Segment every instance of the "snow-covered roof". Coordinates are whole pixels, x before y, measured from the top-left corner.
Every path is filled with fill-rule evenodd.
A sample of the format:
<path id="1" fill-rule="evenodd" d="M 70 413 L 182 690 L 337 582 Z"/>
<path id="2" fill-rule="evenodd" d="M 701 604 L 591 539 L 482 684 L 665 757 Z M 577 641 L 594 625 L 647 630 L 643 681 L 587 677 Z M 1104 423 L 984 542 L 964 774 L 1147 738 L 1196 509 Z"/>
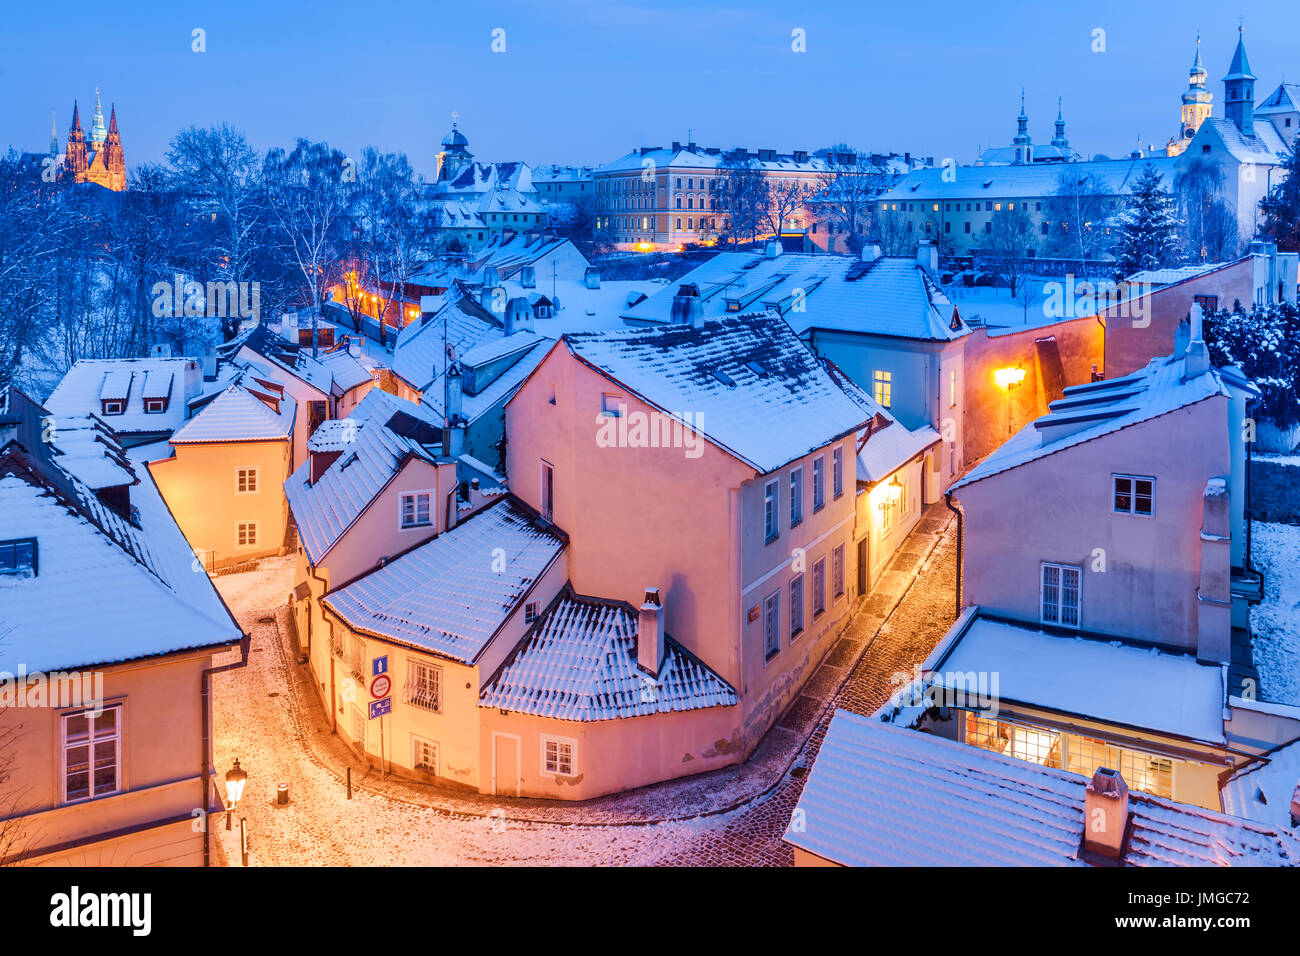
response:
<path id="1" fill-rule="evenodd" d="M 453 660 L 472 664 L 566 544 L 560 536 L 512 498 L 506 496 L 460 524 L 346 586 L 326 594 L 322 602 L 355 630 L 419 647 Z M 499 565 L 492 557 L 505 552 Z"/>
<path id="2" fill-rule="evenodd" d="M 472 368 L 483 365 L 516 353 L 526 352 L 545 340 L 544 337 L 531 330 L 525 330 L 494 338 L 487 338 L 459 355 L 459 363 L 466 368 Z"/>
<path id="3" fill-rule="evenodd" d="M 76 417 L 53 417 L 51 433 L 57 465 L 94 490 L 133 484 L 138 480 L 136 470 L 114 434 L 100 419 L 92 416 Z"/>
<path id="4" fill-rule="evenodd" d="M 1082 851 L 1086 778 L 840 710 L 834 715 L 798 803 L 799 810 L 784 836 L 786 842 L 832 862 L 854 866 L 1085 866 Z M 1204 809 L 1132 791 L 1129 796 L 1130 830 L 1124 866 L 1300 866 L 1300 841 L 1291 834 Z"/>
<path id="5" fill-rule="evenodd" d="M 480 695 L 478 705 L 563 720 L 596 721 L 733 705 L 738 701 L 735 691 L 722 678 L 670 639 L 666 640 L 664 661 L 657 678 L 640 670 L 637 663 L 638 614 L 627 604 L 583 598 L 568 591 L 544 616 L 533 632 Z"/>
<path id="6" fill-rule="evenodd" d="M 1109 434 L 1215 396 L 1229 396 L 1227 381 L 1237 388 L 1253 392 L 1254 387 L 1232 370 L 1211 368 L 1204 373 L 1184 379 L 1185 358 L 1170 356 L 1152 359 L 1144 368 L 1124 377 L 1065 388 L 1062 398 L 1050 403 L 1048 413 L 1027 425 L 991 454 L 964 478 L 952 486 L 954 490 L 1077 445 Z"/>
<path id="7" fill-rule="evenodd" d="M 292 433 L 297 404 L 292 401 L 283 402 L 279 414 L 245 389 L 236 385 L 231 385 L 202 409 L 171 436 L 171 444 L 192 443 L 258 441 L 288 439 Z"/>
<path id="8" fill-rule="evenodd" d="M 441 375 L 446 364 L 485 340 L 502 334 L 502 329 L 474 299 L 458 287 L 458 293 L 452 297 L 432 316 L 412 322 L 402 329 L 395 343 L 391 371 L 420 392 L 428 390 L 433 380 Z"/>
<path id="9" fill-rule="evenodd" d="M 371 380 L 370 372 L 341 346 L 328 352 L 320 352 L 313 358 L 310 347 L 304 348 L 286 340 L 274 325 L 260 324 L 235 337 L 220 348 L 219 353 L 228 358 L 233 358 L 241 348 L 247 348 L 277 369 L 292 375 L 326 395 L 338 396 Z"/>
<path id="10" fill-rule="evenodd" d="M 871 418 L 871 428 L 862 430 L 857 437 L 856 480 L 873 484 L 887 478 L 919 453 L 941 440 L 940 434 L 928 424 L 912 431 L 908 429 L 846 375 L 830 359 L 822 359 L 823 363 L 832 378 Z"/>
<path id="11" fill-rule="evenodd" d="M 925 664 L 938 686 L 957 685 L 967 672 L 997 674 L 996 694 L 1003 702 L 1016 702 L 1197 741 L 1223 743 L 1224 669 L 1198 662 L 1195 657 L 1088 636 L 1066 636 L 977 614 L 956 641 Z"/>
<path id="12" fill-rule="evenodd" d="M 300 541 L 313 564 L 318 563 L 411 455 L 432 462 L 436 453 L 414 438 L 394 432 L 386 426 L 396 413 L 404 413 L 436 429 L 440 426 L 423 407 L 377 389 L 371 389 L 344 422 L 360 424 L 352 433 L 350 449 L 336 459 L 314 483 L 310 482 L 311 462 L 304 462 L 285 482 L 285 494 L 298 529 Z M 341 431 L 335 437 L 341 440 L 347 432 Z M 346 423 L 335 428 L 346 429 Z"/>
<path id="13" fill-rule="evenodd" d="M 1162 176 L 1166 187 L 1170 187 L 1176 168 L 1176 158 L 1161 156 L 1075 163 L 1044 163 L 958 167 L 954 174 L 943 168 L 921 169 L 911 172 L 880 198 L 880 202 L 895 202 L 933 200 L 983 200 L 1050 197 L 1057 193 L 1061 176 L 1091 177 L 1100 182 L 1103 194 L 1111 196 L 1127 196 L 1147 164 L 1151 163 Z"/>
<path id="14" fill-rule="evenodd" d="M 1255 108 L 1256 115 L 1270 115 L 1276 113 L 1300 112 L 1300 84 L 1282 83 Z"/>
<path id="15" fill-rule="evenodd" d="M 1249 765 L 1229 778 L 1220 793 L 1225 813 L 1281 828 L 1291 828 L 1291 798 L 1300 782 L 1300 741 L 1295 741 L 1266 753 L 1263 760 Z"/>
<path id="16" fill-rule="evenodd" d="M 485 414 L 506 402 L 545 356 L 555 340 L 534 336 L 534 341 L 519 353 L 513 364 L 498 373 L 490 383 L 480 384 L 474 395 L 464 392 L 465 378 L 462 379 L 461 409 L 467 423 L 472 424 Z M 440 421 L 444 417 L 445 375 L 441 373 L 421 392 L 421 404 Z M 490 347 L 507 339 L 491 339 L 486 345 Z M 484 354 L 477 347 L 472 353 Z M 532 333 L 518 333 L 512 338 Z M 511 353 L 507 352 L 502 358 L 508 357 Z"/>
<path id="17" fill-rule="evenodd" d="M 762 252 L 722 252 L 630 309 L 623 310 L 622 317 L 630 323 L 669 323 L 675 298 L 682 287 L 695 286 L 705 318 L 721 317 L 742 310 L 772 309 L 780 312 L 800 336 L 817 329 L 946 342 L 970 333 L 953 304 L 913 257 L 882 257 L 868 263 L 851 256 L 784 254 L 772 257 Z"/>
<path id="18" fill-rule="evenodd" d="M 162 500 L 145 465 L 137 460 L 130 465 L 139 482 L 129 488 L 130 516 L 100 498 L 92 488 L 60 465 L 60 457 L 37 440 L 30 448 L 22 436 L 38 435 L 45 410 L 10 393 L 4 413 L 24 419 L 15 438 L 0 448 L 0 514 L 4 515 L 3 536 L 7 539 L 36 539 L 36 573 L 0 576 L 0 671 L 15 672 L 21 664 L 28 672 L 64 670 L 118 662 L 234 642 L 242 635 L 201 568 L 195 570 L 194 554 Z"/>
<path id="19" fill-rule="evenodd" d="M 125 435 L 140 433 L 171 433 L 186 420 L 186 403 L 199 389 L 202 379 L 196 359 L 187 358 L 124 358 L 120 359 L 83 359 L 74 364 L 48 398 L 44 406 L 55 415 L 78 416 L 93 414 L 101 416 L 115 432 Z M 102 402 L 106 400 L 125 401 L 125 411 L 121 414 L 105 415 Z M 162 412 L 145 412 L 145 397 L 168 399 Z"/>
<path id="20" fill-rule="evenodd" d="M 1176 267 L 1172 267 L 1139 271 L 1127 277 L 1125 282 L 1137 285 L 1161 287 L 1209 273 L 1231 264 L 1226 262 L 1215 262 Z"/>
<path id="21" fill-rule="evenodd" d="M 870 416 L 831 377 L 814 354 L 779 316 L 769 313 L 732 315 L 696 326 L 684 325 L 565 335 L 561 341 L 575 357 L 764 474 L 862 428 Z"/>
<path id="22" fill-rule="evenodd" d="M 717 170 L 726 166 L 731 151 L 696 149 L 687 146 L 676 148 L 639 148 L 597 168 L 596 175 L 632 171 L 642 171 L 648 158 L 658 168 Z M 746 161 L 751 167 L 767 172 L 793 172 L 823 173 L 833 169 L 823 158 L 810 156 L 800 161 L 795 160 L 793 154 L 775 154 L 772 159 L 759 160 L 757 150 L 747 150 Z"/>
<path id="23" fill-rule="evenodd" d="M 1206 127 L 1216 133 L 1232 157 L 1239 162 L 1260 165 L 1279 165 L 1284 161 L 1280 157 L 1289 153 L 1289 149 L 1270 121 L 1253 123 L 1254 134 L 1248 137 L 1230 119 L 1213 117 L 1205 120 L 1198 131 L 1197 139 L 1203 137 Z"/>

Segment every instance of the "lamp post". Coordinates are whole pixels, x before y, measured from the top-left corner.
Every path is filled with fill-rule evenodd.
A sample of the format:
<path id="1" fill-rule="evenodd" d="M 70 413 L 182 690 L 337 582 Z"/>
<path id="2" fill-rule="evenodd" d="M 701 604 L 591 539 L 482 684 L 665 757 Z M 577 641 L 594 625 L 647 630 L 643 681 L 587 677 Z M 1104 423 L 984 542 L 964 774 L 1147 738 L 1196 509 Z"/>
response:
<path id="1" fill-rule="evenodd" d="M 232 831 L 232 816 L 234 808 L 241 799 L 248 775 L 241 768 L 237 758 L 232 769 L 226 773 L 226 788 L 227 800 L 226 827 L 227 831 Z"/>
<path id="2" fill-rule="evenodd" d="M 995 382 L 1006 391 L 1007 400 L 1008 436 L 1012 434 L 1011 390 L 1022 382 L 1026 373 L 1024 369 L 1020 367 L 995 369 L 994 374 Z"/>

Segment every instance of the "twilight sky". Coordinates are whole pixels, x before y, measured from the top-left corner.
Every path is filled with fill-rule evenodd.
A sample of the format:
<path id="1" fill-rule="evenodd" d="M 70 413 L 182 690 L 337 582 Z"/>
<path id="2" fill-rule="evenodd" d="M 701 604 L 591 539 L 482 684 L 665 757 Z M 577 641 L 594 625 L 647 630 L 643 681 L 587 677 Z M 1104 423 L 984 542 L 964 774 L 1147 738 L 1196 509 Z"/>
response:
<path id="1" fill-rule="evenodd" d="M 62 143 L 75 97 L 88 127 L 96 85 L 116 105 L 128 165 L 160 159 L 177 128 L 228 121 L 244 130 L 256 148 L 290 143 L 299 135 L 326 140 L 352 155 L 366 144 L 407 153 L 418 170 L 431 174 L 437 147 L 455 109 L 477 159 L 597 164 L 635 147 L 692 138 L 703 145 L 814 149 L 841 140 L 865 149 L 973 160 L 980 147 L 1010 142 L 1023 83 L 1034 142 L 1050 140 L 1058 95 L 1063 97 L 1070 142 L 1083 152 L 1123 155 L 1138 141 L 1162 145 L 1174 131 L 1198 28 L 1217 115 L 1222 115 L 1222 86 L 1241 15 L 1260 100 L 1282 80 L 1300 81 L 1300 3 L 1289 0 L 1094 2 L 1069 6 L 1039 2 L 764 2 L 760 0 L 647 0 L 643 2 L 372 0 L 298 2 L 231 0 L 218 4 L 47 1 L 8 4 L 0 47 L 0 148 L 45 151 L 53 108 Z M 206 31 L 206 53 L 192 52 L 194 28 Z M 806 53 L 791 51 L 794 29 L 804 30 Z M 505 52 L 493 53 L 493 30 L 504 30 Z M 1104 30 L 1105 52 L 1092 52 L 1097 28 Z"/>

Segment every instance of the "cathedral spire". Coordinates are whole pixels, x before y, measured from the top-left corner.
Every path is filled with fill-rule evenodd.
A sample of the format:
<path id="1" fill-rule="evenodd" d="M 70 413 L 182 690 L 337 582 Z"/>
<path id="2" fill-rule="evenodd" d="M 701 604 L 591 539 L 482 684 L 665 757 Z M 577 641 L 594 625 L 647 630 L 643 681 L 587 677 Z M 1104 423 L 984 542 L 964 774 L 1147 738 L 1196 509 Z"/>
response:
<path id="1" fill-rule="evenodd" d="M 102 143 L 105 139 L 107 134 L 105 128 L 99 89 L 97 86 L 96 91 L 96 100 L 90 139 L 95 144 Z"/>
<path id="2" fill-rule="evenodd" d="M 1025 94 L 1022 86 L 1020 113 L 1017 120 L 1018 130 L 1012 144 L 1015 149 L 1015 163 L 1032 163 L 1032 151 L 1031 140 L 1028 130 L 1028 118 L 1025 111 Z"/>
<path id="3" fill-rule="evenodd" d="M 82 131 L 79 118 L 78 103 L 74 98 L 74 114 L 71 128 L 71 132 L 77 133 Z"/>
<path id="4" fill-rule="evenodd" d="M 58 141 L 56 121 L 56 111 L 52 109 L 51 122 L 50 147 L 50 156 L 57 156 L 58 152 Z"/>
<path id="5" fill-rule="evenodd" d="M 1062 107 L 1062 99 L 1058 96 L 1058 115 L 1055 122 L 1055 136 L 1051 142 L 1053 146 L 1063 149 L 1068 149 L 1068 141 L 1065 130 L 1065 122 L 1063 118 Z"/>
<path id="6" fill-rule="evenodd" d="M 1244 26 L 1239 25 L 1239 39 L 1227 75 L 1223 77 L 1225 88 L 1225 116 L 1235 124 L 1244 136 L 1254 136 L 1253 116 L 1254 112 L 1253 82 L 1257 79 L 1251 72 L 1244 44 Z"/>
<path id="7" fill-rule="evenodd" d="M 109 137 L 118 137 L 118 130 L 115 112 L 115 104 L 111 104 L 110 111 L 110 119 L 108 133 Z"/>

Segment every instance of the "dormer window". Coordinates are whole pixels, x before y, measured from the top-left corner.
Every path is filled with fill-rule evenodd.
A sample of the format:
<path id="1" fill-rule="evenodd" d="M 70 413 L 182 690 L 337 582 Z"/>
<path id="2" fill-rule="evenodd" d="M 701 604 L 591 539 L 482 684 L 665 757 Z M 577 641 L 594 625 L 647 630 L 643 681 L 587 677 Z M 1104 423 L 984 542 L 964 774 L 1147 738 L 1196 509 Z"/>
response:
<path id="1" fill-rule="evenodd" d="M 37 573 L 37 538 L 26 538 L 0 541 L 0 575 L 20 577 L 34 577 Z"/>
<path id="2" fill-rule="evenodd" d="M 149 398 L 144 400 L 144 408 L 145 412 L 151 414 L 164 413 L 167 408 L 167 400 L 164 398 Z"/>
<path id="3" fill-rule="evenodd" d="M 101 410 L 104 415 L 120 415 L 124 413 L 125 407 L 125 403 L 120 400 L 102 400 L 101 405 Z"/>

